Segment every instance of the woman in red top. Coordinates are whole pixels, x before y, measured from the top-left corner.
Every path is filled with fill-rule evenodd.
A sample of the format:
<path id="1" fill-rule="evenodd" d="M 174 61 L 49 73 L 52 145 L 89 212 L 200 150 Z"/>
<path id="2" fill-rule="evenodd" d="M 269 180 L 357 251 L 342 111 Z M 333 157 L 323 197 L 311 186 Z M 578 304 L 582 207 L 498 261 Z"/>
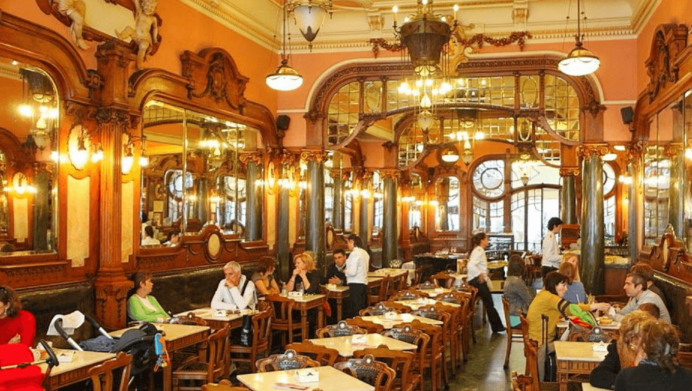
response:
<path id="1" fill-rule="evenodd" d="M 21 303 L 15 291 L 9 287 L 4 286 L 0 286 L 0 344 L 19 343 L 32 347 L 36 329 L 34 316 L 30 313 L 21 309 Z"/>

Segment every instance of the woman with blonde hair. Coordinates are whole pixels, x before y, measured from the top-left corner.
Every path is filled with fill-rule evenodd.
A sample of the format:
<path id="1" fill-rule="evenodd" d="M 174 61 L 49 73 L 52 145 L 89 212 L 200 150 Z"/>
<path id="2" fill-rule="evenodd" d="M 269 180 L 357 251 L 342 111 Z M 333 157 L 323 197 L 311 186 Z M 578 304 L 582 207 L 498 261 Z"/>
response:
<path id="1" fill-rule="evenodd" d="M 612 389 L 618 374 L 623 368 L 627 368 L 633 366 L 637 355 L 637 350 L 641 333 L 641 325 L 646 321 L 655 318 L 649 313 L 641 310 L 637 310 L 625 316 L 622 321 L 619 329 L 620 337 L 617 341 L 613 341 L 608 347 L 608 353 L 605 358 L 590 374 L 590 384 L 595 387 L 608 389 Z"/>
<path id="2" fill-rule="evenodd" d="M 286 289 L 289 291 L 298 291 L 299 289 L 303 289 L 304 293 L 313 294 L 319 293 L 320 289 L 320 279 L 319 272 L 316 268 L 315 260 L 310 254 L 306 253 L 298 254 L 294 259 L 294 263 L 295 267 L 292 276 L 286 284 Z"/>
<path id="3" fill-rule="evenodd" d="M 676 356 L 680 343 L 678 330 L 672 325 L 661 320 L 649 319 L 642 322 L 639 328 L 640 332 L 637 353 L 634 362 L 635 366 L 622 369 L 616 378 L 614 387 L 616 391 L 664 391 L 689 389 L 692 382 L 692 373 L 677 365 Z"/>
<path id="4" fill-rule="evenodd" d="M 558 272 L 568 278 L 567 283 L 567 290 L 562 298 L 572 304 L 587 303 L 586 293 L 583 284 L 575 279 L 577 272 L 576 266 L 569 262 L 565 262 L 560 265 Z"/>

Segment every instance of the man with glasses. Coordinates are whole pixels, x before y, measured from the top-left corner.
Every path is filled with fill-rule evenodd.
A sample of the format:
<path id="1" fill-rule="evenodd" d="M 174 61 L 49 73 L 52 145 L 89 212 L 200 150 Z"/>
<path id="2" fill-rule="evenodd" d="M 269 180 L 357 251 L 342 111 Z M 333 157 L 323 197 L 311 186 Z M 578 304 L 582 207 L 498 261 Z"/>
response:
<path id="1" fill-rule="evenodd" d="M 225 279 L 221 280 L 213 297 L 211 304 L 211 308 L 215 310 L 241 310 L 249 308 L 254 309 L 256 302 L 255 288 L 254 283 L 241 273 L 241 266 L 236 262 L 229 262 L 223 268 Z"/>

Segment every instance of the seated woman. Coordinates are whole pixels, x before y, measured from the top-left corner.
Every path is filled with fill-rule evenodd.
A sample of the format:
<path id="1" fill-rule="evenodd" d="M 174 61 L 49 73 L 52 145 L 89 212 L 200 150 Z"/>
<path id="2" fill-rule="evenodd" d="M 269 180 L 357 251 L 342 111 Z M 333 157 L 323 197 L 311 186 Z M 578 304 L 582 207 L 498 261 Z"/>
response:
<path id="1" fill-rule="evenodd" d="M 15 291 L 9 287 L 0 285 L 0 344 L 20 343 L 28 346 L 32 346 L 36 331 L 36 325 L 35 318 L 30 312 L 22 310 L 21 302 Z"/>
<path id="2" fill-rule="evenodd" d="M 275 260 L 268 258 L 260 260 L 258 270 L 252 275 L 251 280 L 255 285 L 256 290 L 259 296 L 271 294 L 279 294 L 280 290 L 273 274 L 275 270 Z"/>
<path id="3" fill-rule="evenodd" d="M 141 243 L 143 246 L 156 245 L 161 245 L 160 241 L 154 238 L 154 230 L 152 226 L 148 225 L 144 227 L 145 236 Z"/>
<path id="4" fill-rule="evenodd" d="M 297 291 L 302 287 L 304 293 L 311 294 L 315 294 L 320 292 L 320 280 L 319 271 L 316 270 L 315 261 L 313 257 L 307 253 L 298 254 L 294 259 L 295 267 L 292 276 L 286 284 L 286 289 L 289 291 Z"/>
<path id="5" fill-rule="evenodd" d="M 504 285 L 503 291 L 505 299 L 509 302 L 510 308 L 510 327 L 516 327 L 520 324 L 519 315 L 522 313 L 526 313 L 533 298 L 533 294 L 526 285 L 522 277 L 524 271 L 524 267 L 522 261 L 514 261 L 509 263 L 508 270 L 508 276 Z"/>
<path id="6" fill-rule="evenodd" d="M 168 320 L 169 316 L 154 297 L 149 294 L 153 291 L 152 273 L 147 271 L 138 271 L 134 277 L 136 292 L 129 298 L 127 308 L 129 317 L 134 320 L 139 321 L 155 322 L 162 323 Z"/>
<path id="7" fill-rule="evenodd" d="M 180 231 L 177 229 L 173 229 L 168 232 L 167 239 L 167 240 L 164 245 L 170 247 L 179 245 L 180 241 Z"/>
<path id="8" fill-rule="evenodd" d="M 605 358 L 590 374 L 590 384 L 595 387 L 608 389 L 612 389 L 616 378 L 621 369 L 633 366 L 637 351 L 632 349 L 639 345 L 639 337 L 641 333 L 641 325 L 647 320 L 655 318 L 651 314 L 641 310 L 637 310 L 625 316 L 622 321 L 620 326 L 619 333 L 620 337 L 617 341 L 613 341 L 608 347 L 608 353 Z"/>
<path id="9" fill-rule="evenodd" d="M 680 341 L 677 329 L 672 325 L 661 320 L 649 319 L 641 323 L 639 342 L 634 364 L 635 366 L 622 369 L 616 378 L 614 387 L 615 391 L 664 391 L 689 389 L 692 384 L 692 373 L 676 364 L 676 357 Z"/>
<path id="10" fill-rule="evenodd" d="M 568 278 L 567 285 L 567 290 L 562 298 L 572 304 L 587 303 L 586 293 L 583 284 L 579 281 L 575 279 L 577 272 L 575 265 L 569 262 L 565 262 L 560 265 L 558 272 L 564 275 Z"/>
<path id="11" fill-rule="evenodd" d="M 549 343 L 549 350 L 553 351 L 552 343 L 556 338 L 556 326 L 561 314 L 559 308 L 567 288 L 568 277 L 554 271 L 547 274 L 544 280 L 544 290 L 541 290 L 536 296 L 529 307 L 526 318 L 529 326 L 529 338 L 537 341 L 540 346 L 538 353 L 539 380 L 541 381 L 545 378 L 543 372 L 546 349 L 542 347 L 545 343 Z M 586 304 L 578 304 L 579 309 L 583 311 L 593 311 L 598 310 L 604 312 L 610 308 L 610 304 L 606 303 L 595 303 L 590 305 Z M 542 335 L 542 315 L 548 316 L 548 340 L 544 341 Z M 567 307 L 566 311 L 568 315 L 573 315 Z"/>

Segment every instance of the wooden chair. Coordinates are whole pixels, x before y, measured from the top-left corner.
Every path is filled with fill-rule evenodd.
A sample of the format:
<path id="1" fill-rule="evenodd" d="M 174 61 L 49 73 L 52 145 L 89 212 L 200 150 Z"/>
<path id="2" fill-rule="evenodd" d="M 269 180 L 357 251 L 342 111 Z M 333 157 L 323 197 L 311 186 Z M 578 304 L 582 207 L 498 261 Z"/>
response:
<path id="1" fill-rule="evenodd" d="M 474 324 L 475 310 L 477 306 L 479 299 L 478 293 L 478 289 L 472 286 L 468 285 L 463 285 L 456 290 L 463 292 L 469 292 L 471 295 L 471 300 L 468 307 L 468 329 L 474 344 L 476 344 L 475 329 Z"/>
<path id="2" fill-rule="evenodd" d="M 387 299 L 387 294 L 389 286 L 391 279 L 389 276 L 385 275 L 381 280 L 380 285 L 376 288 L 368 288 L 367 293 L 368 305 L 371 306 L 376 304 Z"/>
<path id="3" fill-rule="evenodd" d="M 323 366 L 333 366 L 333 365 L 339 357 L 339 352 L 335 349 L 329 348 L 319 345 L 314 344 L 309 341 L 302 341 L 304 342 L 290 344 L 286 346 L 286 350 L 290 349 L 301 355 L 307 356 L 318 362 Z"/>
<path id="4" fill-rule="evenodd" d="M 456 359 L 454 355 L 456 354 L 456 349 L 453 342 L 454 336 L 451 332 L 451 325 L 452 315 L 444 309 L 437 308 L 434 306 L 426 306 L 414 311 L 411 314 L 444 322 L 441 327 L 441 348 L 439 353 L 441 356 L 442 374 L 446 385 L 448 384 L 447 361 L 447 356 L 446 347 L 449 346 L 450 350 L 450 360 L 455 373 Z"/>
<path id="5" fill-rule="evenodd" d="M 502 296 L 502 301 L 505 319 L 505 322 L 507 326 L 506 335 L 507 333 L 507 340 L 506 355 L 503 368 L 508 369 L 509 358 L 510 358 L 512 344 L 515 340 L 515 335 L 522 335 L 522 339 L 516 342 L 523 342 L 523 337 L 520 326 L 515 328 L 511 327 L 510 316 L 510 305 L 508 301 Z"/>
<path id="6" fill-rule="evenodd" d="M 680 350 L 677 353 L 676 357 L 680 366 L 689 370 L 692 370 L 692 352 L 687 352 Z"/>
<path id="7" fill-rule="evenodd" d="M 349 336 L 356 334 L 367 334 L 366 330 L 356 326 L 352 326 L 346 323 L 346 321 L 341 321 L 335 325 L 330 325 L 317 330 L 316 334 L 318 338 L 332 337 Z"/>
<path id="8" fill-rule="evenodd" d="M 372 322 L 364 320 L 360 317 L 356 317 L 354 318 L 345 320 L 346 323 L 351 326 L 355 326 L 366 330 L 370 334 L 383 332 L 384 328 L 382 325 Z"/>
<path id="9" fill-rule="evenodd" d="M 321 363 L 310 358 L 310 357 L 297 354 L 294 350 L 289 349 L 283 354 L 277 354 L 269 356 L 269 357 L 257 360 L 256 365 L 259 373 L 276 371 L 302 369 L 309 367 L 319 367 Z"/>
<path id="10" fill-rule="evenodd" d="M 422 377 L 419 373 L 415 373 L 411 372 L 411 366 L 415 357 L 414 353 L 410 352 L 391 350 L 386 345 L 382 345 L 376 348 L 370 348 L 354 351 L 353 358 L 362 358 L 369 355 L 373 356 L 376 361 L 384 363 L 396 372 L 394 383 L 392 388 L 396 390 L 407 391 L 411 391 L 421 387 Z"/>
<path id="11" fill-rule="evenodd" d="M 441 272 L 435 274 L 429 278 L 429 281 L 438 286 L 446 288 L 451 288 L 456 280 L 457 279 L 446 272 Z"/>
<path id="12" fill-rule="evenodd" d="M 539 376 L 537 355 L 538 351 L 538 342 L 528 337 L 528 323 L 524 315 L 520 314 L 519 318 L 520 318 L 522 333 L 524 341 L 524 353 L 526 361 L 525 375 L 529 376 L 533 381 L 530 389 L 537 391 L 541 390 L 548 391 L 558 390 L 558 383 L 552 382 L 541 382 Z"/>
<path id="13" fill-rule="evenodd" d="M 419 298 L 422 296 L 417 292 L 416 292 L 409 290 L 405 290 L 407 291 L 401 291 L 396 294 L 390 301 L 405 300 L 414 300 Z"/>
<path id="14" fill-rule="evenodd" d="M 423 384 L 422 377 L 424 373 L 425 365 L 425 356 L 427 351 L 430 338 L 427 334 L 420 330 L 413 329 L 411 325 L 406 325 L 403 327 L 395 327 L 389 330 L 385 330 L 380 334 L 392 338 L 418 346 L 411 367 L 410 366 L 412 373 L 417 374 L 421 376 L 421 380 L 419 388 L 422 391 L 423 389 Z"/>
<path id="15" fill-rule="evenodd" d="M 367 355 L 362 358 L 355 359 L 351 359 L 347 361 L 334 364 L 335 368 L 344 372 L 374 387 L 376 391 L 390 391 L 392 385 L 396 376 L 395 371 L 384 363 L 376 361 L 372 355 Z"/>
<path id="16" fill-rule="evenodd" d="M 387 306 L 382 302 L 381 302 L 373 306 L 368 307 L 359 311 L 359 316 L 376 316 L 383 315 L 387 312 L 393 312 L 391 311 L 398 312 L 393 309 Z"/>
<path id="17" fill-rule="evenodd" d="M 226 359 L 228 357 L 229 345 L 228 338 L 230 331 L 230 325 L 218 330 L 207 338 L 208 350 L 208 357 L 203 357 L 197 356 L 189 359 L 180 367 L 172 372 L 172 379 L 173 391 L 186 390 L 195 390 L 199 389 L 200 385 L 180 385 L 184 382 L 203 382 L 203 384 L 212 383 L 215 379 L 223 377 L 227 375 L 226 368 L 227 370 Z"/>
<path id="18" fill-rule="evenodd" d="M 432 390 L 438 390 L 440 380 L 444 381 L 445 387 L 448 383 L 447 374 L 444 356 L 445 347 L 443 337 L 443 331 L 442 327 L 426 324 L 414 319 L 414 321 L 408 324 L 414 329 L 422 331 L 430 337 L 430 341 L 427 346 L 423 360 L 422 368 L 430 368 L 431 372 Z"/>
<path id="19" fill-rule="evenodd" d="M 273 308 L 270 303 L 266 303 L 268 306 L 262 308 L 261 312 L 252 316 L 253 330 L 253 341 L 251 346 L 247 347 L 240 345 L 231 345 L 230 350 L 231 361 L 248 363 L 251 373 L 256 373 L 256 368 L 255 364 L 260 354 L 269 354 L 271 347 L 271 324 L 273 312 Z"/>
<path id="20" fill-rule="evenodd" d="M 397 303 L 393 301 L 395 299 L 391 299 L 393 300 L 383 302 L 384 305 L 401 314 L 402 313 L 409 313 L 413 310 L 411 308 L 403 304 Z"/>
<path id="21" fill-rule="evenodd" d="M 393 296 L 398 292 L 404 289 L 406 290 L 409 271 L 407 270 L 405 273 L 393 278 L 390 282 L 388 291 L 386 296 L 389 298 Z"/>
<path id="22" fill-rule="evenodd" d="M 417 285 L 412 288 L 416 291 L 431 291 L 436 288 L 438 288 L 439 287 L 430 281 L 426 281 Z"/>
<path id="23" fill-rule="evenodd" d="M 112 391 L 114 383 L 113 380 L 113 371 L 122 368 L 118 389 L 118 391 L 128 391 L 131 367 L 133 356 L 123 352 L 119 352 L 115 358 L 106 361 L 99 365 L 93 367 L 87 372 L 92 381 L 94 391 Z"/>
<path id="24" fill-rule="evenodd" d="M 294 338 L 297 336 L 302 339 L 302 325 L 300 321 L 293 321 L 293 310 L 295 305 L 295 301 L 289 298 L 278 295 L 265 295 L 265 301 L 274 305 L 275 311 L 272 320 L 272 329 L 284 332 L 281 336 L 281 346 L 285 346 L 286 344 L 295 342 Z"/>
<path id="25" fill-rule="evenodd" d="M 456 377 L 456 369 L 462 359 L 463 353 L 462 341 L 459 337 L 461 329 L 460 328 L 459 322 L 462 321 L 461 314 L 462 309 L 460 303 L 460 307 L 455 307 L 438 302 L 433 305 L 436 310 L 441 311 L 449 315 L 448 321 L 443 320 L 445 323 L 443 328 L 445 333 L 446 333 L 445 338 L 449 343 L 450 352 L 449 356 L 452 367 L 452 375 Z"/>
<path id="26" fill-rule="evenodd" d="M 422 281 L 423 269 L 422 265 L 421 267 L 416 268 L 414 272 L 414 276 L 411 281 L 411 286 L 414 286 L 420 284 Z"/>
<path id="27" fill-rule="evenodd" d="M 219 384 L 211 383 L 202 386 L 202 391 L 250 391 L 247 387 L 237 386 L 235 388 L 229 380 L 223 380 L 218 383 Z"/>
<path id="28" fill-rule="evenodd" d="M 451 312 L 454 318 L 454 326 L 449 328 L 454 334 L 455 342 L 457 346 L 457 357 L 460 361 L 467 362 L 469 352 L 468 329 L 468 307 L 470 299 L 470 294 L 463 292 L 452 292 L 441 295 L 437 297 L 439 302 L 457 304 L 460 306 L 455 308 Z"/>

